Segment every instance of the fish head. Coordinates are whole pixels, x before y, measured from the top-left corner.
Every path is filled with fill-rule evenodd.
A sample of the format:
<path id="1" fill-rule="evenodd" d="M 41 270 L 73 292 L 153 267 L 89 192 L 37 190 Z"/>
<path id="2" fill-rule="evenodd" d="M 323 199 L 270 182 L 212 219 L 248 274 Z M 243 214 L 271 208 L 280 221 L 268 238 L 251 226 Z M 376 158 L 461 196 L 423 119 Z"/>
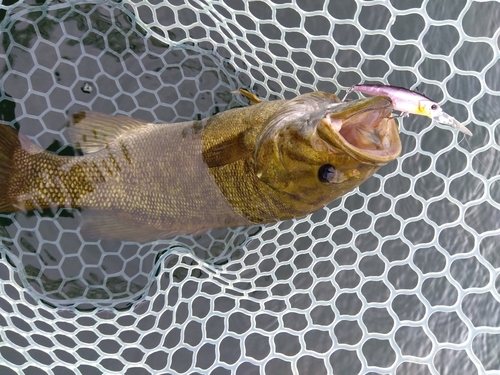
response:
<path id="1" fill-rule="evenodd" d="M 398 127 L 391 115 L 393 108 L 391 98 L 380 96 L 347 102 L 339 102 L 334 95 L 320 92 L 303 95 L 287 102 L 281 110 L 271 119 L 258 138 L 255 151 L 255 170 L 257 177 L 274 189 L 288 194 L 292 200 L 298 201 L 305 205 L 304 212 L 311 212 L 354 189 L 371 176 L 381 167 L 399 156 L 401 149 Z"/>

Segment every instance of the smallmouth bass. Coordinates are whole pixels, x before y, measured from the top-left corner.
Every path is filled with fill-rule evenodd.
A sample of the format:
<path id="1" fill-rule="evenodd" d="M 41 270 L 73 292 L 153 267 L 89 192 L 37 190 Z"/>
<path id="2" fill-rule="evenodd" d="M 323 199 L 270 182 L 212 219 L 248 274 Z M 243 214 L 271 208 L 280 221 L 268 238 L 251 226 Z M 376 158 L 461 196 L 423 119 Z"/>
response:
<path id="1" fill-rule="evenodd" d="M 390 98 L 381 96 L 341 103 L 336 95 L 323 92 L 308 93 L 292 99 L 261 102 L 250 94 L 241 92 L 257 103 L 247 107 L 228 110 L 203 120 L 169 124 L 151 124 L 121 116 L 115 117 L 92 112 L 78 112 L 68 130 L 75 145 L 83 151 L 83 156 L 60 156 L 45 151 L 7 125 L 0 123 L 0 213 L 63 207 L 81 209 L 84 220 L 82 231 L 95 238 L 109 238 L 142 242 L 181 234 L 200 233 L 216 227 L 242 226 L 267 223 L 304 216 L 317 210 L 360 185 L 381 167 L 400 156 L 401 146 L 397 124 L 391 116 L 393 106 Z"/>

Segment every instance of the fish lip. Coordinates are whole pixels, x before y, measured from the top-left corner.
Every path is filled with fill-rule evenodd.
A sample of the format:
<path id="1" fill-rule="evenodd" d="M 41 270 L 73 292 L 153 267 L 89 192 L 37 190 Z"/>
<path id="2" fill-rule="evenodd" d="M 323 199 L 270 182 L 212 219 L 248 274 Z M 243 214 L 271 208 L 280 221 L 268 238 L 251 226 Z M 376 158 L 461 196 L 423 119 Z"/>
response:
<path id="1" fill-rule="evenodd" d="M 364 164 L 384 165 L 398 157 L 401 152 L 401 143 L 397 124 L 391 116 L 393 108 L 391 98 L 383 96 L 377 96 L 366 99 L 357 100 L 343 104 L 327 115 L 322 119 L 317 128 L 319 137 L 335 149 L 343 151 Z"/>

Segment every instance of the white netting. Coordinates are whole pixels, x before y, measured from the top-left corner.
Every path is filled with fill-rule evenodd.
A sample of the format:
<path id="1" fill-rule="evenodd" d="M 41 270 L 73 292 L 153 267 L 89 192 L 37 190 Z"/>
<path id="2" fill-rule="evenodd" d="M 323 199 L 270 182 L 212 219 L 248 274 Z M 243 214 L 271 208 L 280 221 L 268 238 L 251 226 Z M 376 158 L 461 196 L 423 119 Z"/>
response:
<path id="1" fill-rule="evenodd" d="M 497 244 L 500 232 L 500 200 L 498 178 L 500 67 L 499 58 L 500 2 L 423 0 L 323 1 L 291 0 L 258 1 L 151 0 L 126 2 L 3 2 L 0 6 L 1 29 L 0 60 L 1 72 L 0 117 L 51 151 L 72 154 L 64 129 L 68 115 L 83 108 L 158 122 L 191 120 L 242 104 L 230 92 L 244 85 L 263 98 L 288 98 L 317 89 L 341 94 L 358 82 L 377 82 L 413 88 L 440 102 L 447 112 L 466 124 L 475 135 L 469 139 L 415 116 L 400 121 L 403 154 L 354 192 L 306 218 L 258 228 L 214 231 L 206 235 L 142 245 L 107 241 L 84 242 L 79 232 L 79 213 L 73 210 L 0 216 L 1 255 L 0 264 L 0 374 L 163 374 L 172 373 L 209 374 L 489 374 L 500 373 L 500 254 Z"/>

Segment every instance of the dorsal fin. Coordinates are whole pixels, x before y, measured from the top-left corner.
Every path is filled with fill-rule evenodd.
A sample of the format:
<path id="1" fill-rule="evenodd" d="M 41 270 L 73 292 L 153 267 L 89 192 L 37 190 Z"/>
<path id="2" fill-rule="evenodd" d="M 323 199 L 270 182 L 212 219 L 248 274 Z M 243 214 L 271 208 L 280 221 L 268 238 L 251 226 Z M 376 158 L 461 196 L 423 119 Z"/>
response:
<path id="1" fill-rule="evenodd" d="M 112 116 L 103 114 L 96 112 L 81 111 L 74 114 L 72 123 L 70 122 L 68 131 L 71 140 L 77 148 L 79 148 L 85 153 L 91 153 L 96 152 L 104 148 L 111 142 L 115 140 L 122 135 L 141 127 L 149 125 L 148 123 L 123 116 Z"/>
<path id="2" fill-rule="evenodd" d="M 256 95 L 252 93 L 245 89 L 241 88 L 231 93 L 240 94 L 245 97 L 249 100 L 251 105 L 257 104 L 262 102 L 262 100 Z"/>

